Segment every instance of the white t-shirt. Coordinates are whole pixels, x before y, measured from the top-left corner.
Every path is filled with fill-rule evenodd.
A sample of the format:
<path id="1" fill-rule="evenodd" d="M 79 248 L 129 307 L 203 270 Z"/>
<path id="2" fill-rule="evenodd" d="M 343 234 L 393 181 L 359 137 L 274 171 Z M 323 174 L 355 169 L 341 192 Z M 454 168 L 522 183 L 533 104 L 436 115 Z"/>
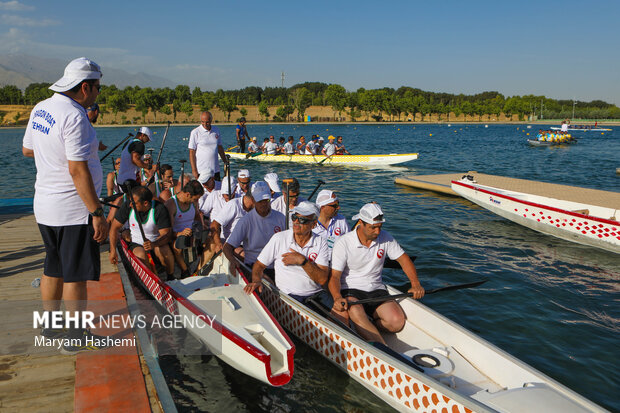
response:
<path id="1" fill-rule="evenodd" d="M 316 234 L 326 239 L 328 246 L 330 250 L 330 256 L 335 242 L 337 239 L 350 231 L 349 226 L 344 216 L 340 214 L 336 214 L 331 220 L 326 229 L 317 219 L 317 223 L 312 231 Z"/>
<path id="2" fill-rule="evenodd" d="M 254 142 L 251 142 L 248 146 L 248 153 L 255 152 L 257 152 L 259 149 L 258 145 Z"/>
<path id="3" fill-rule="evenodd" d="M 312 280 L 301 266 L 295 265 L 285 266 L 282 261 L 282 255 L 292 249 L 302 254 L 310 261 L 314 262 L 318 265 L 327 267 L 329 263 L 329 250 L 324 239 L 314 234 L 304 247 L 299 246 L 294 239 L 293 229 L 290 229 L 273 235 L 267 244 L 260 253 L 257 260 L 267 266 L 273 265 L 275 272 L 276 286 L 284 292 L 288 294 L 293 294 L 303 296 L 309 296 L 322 290 L 321 285 Z"/>
<path id="4" fill-rule="evenodd" d="M 328 143 L 322 148 L 324 149 L 327 156 L 330 156 L 335 154 L 336 150 L 336 145 L 332 143 Z"/>
<path id="5" fill-rule="evenodd" d="M 306 155 L 310 155 L 315 154 L 317 145 L 314 141 L 310 141 L 306 146 L 306 149 L 305 153 Z"/>
<path id="6" fill-rule="evenodd" d="M 359 240 L 356 229 L 337 239 L 332 250 L 332 270 L 342 271 L 341 284 L 342 289 L 351 288 L 369 292 L 379 289 L 385 289 L 382 280 L 382 271 L 386 255 L 394 261 L 404 254 L 403 250 L 395 239 L 386 231 L 382 230 L 376 240 L 371 243 L 370 247 L 363 246 Z"/>
<path id="7" fill-rule="evenodd" d="M 267 142 L 265 145 L 265 147 L 264 152 L 269 155 L 275 155 L 277 152 L 277 144 L 274 142 Z"/>
<path id="8" fill-rule="evenodd" d="M 226 242 L 236 248 L 243 244 L 245 256 L 244 263 L 254 263 L 262 250 L 274 234 L 283 231 L 285 227 L 284 215 L 277 211 L 271 210 L 267 217 L 262 217 L 254 209 L 239 220 Z"/>
<path id="9" fill-rule="evenodd" d="M 220 224 L 221 228 L 220 238 L 225 240 L 229 237 L 239 220 L 248 213 L 243 207 L 243 198 L 236 198 L 225 204 L 225 207 L 219 209 L 217 213 L 212 215 L 212 221 L 216 221 Z"/>
<path id="10" fill-rule="evenodd" d="M 202 208 L 206 201 L 208 197 L 213 191 L 220 190 L 221 188 L 221 182 L 219 181 L 215 181 L 215 185 L 212 191 L 210 193 L 203 185 L 204 191 L 203 195 L 199 198 L 198 203 L 199 209 L 202 210 Z"/>
<path id="11" fill-rule="evenodd" d="M 207 130 L 201 125 L 191 131 L 188 148 L 196 151 L 196 165 L 199 172 L 210 168 L 216 173 L 220 172 L 220 166 L 218 160 L 218 146 L 222 145 L 219 128 L 212 126 L 210 131 Z"/>
<path id="12" fill-rule="evenodd" d="M 203 204 L 199 204 L 199 208 L 203 215 L 208 216 L 214 216 L 220 209 L 224 207 L 227 203 L 223 197 L 221 190 L 213 190 L 207 197 Z"/>
<path id="13" fill-rule="evenodd" d="M 565 123 L 561 125 L 561 131 L 566 132 L 568 131 L 568 124 Z"/>
<path id="14" fill-rule="evenodd" d="M 98 157 L 98 142 L 95 131 L 88 119 L 85 109 L 72 99 L 64 95 L 58 93 L 39 103 L 33 108 L 23 139 L 23 146 L 34 151 L 34 158 L 37 171 L 33 206 L 36 222 L 49 226 L 62 226 L 88 224 L 89 211 L 78 194 L 69 170 L 68 161 L 86 161 L 92 178 L 96 194 L 100 194 L 103 181 L 103 173 Z"/>
<path id="15" fill-rule="evenodd" d="M 284 148 L 285 154 L 290 155 L 294 154 L 294 151 L 293 144 L 292 144 L 289 142 L 287 142 L 284 146 Z"/>

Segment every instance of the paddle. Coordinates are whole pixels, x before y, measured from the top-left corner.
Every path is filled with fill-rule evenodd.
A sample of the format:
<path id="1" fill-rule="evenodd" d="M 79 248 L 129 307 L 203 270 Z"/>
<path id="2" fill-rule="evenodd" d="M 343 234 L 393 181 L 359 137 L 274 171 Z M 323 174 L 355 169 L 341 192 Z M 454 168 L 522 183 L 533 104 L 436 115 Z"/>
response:
<path id="1" fill-rule="evenodd" d="M 411 293 L 402 293 L 404 294 L 399 294 L 365 299 L 361 299 L 356 301 L 351 301 L 347 303 L 350 305 L 355 305 L 369 303 L 374 303 L 381 302 L 403 298 L 408 298 L 414 295 Z M 484 279 L 486 280 L 482 280 L 470 283 L 453 285 L 437 288 L 425 291 L 425 295 L 433 294 L 438 292 L 476 287 L 484 283 L 489 280 Z"/>
<path id="2" fill-rule="evenodd" d="M 308 201 L 310 201 L 317 191 L 321 185 L 325 184 L 325 182 L 319 179 L 319 180 L 316 181 L 318 182 L 314 189 L 308 198 Z"/>
<path id="3" fill-rule="evenodd" d="M 232 198 L 232 194 L 233 192 L 231 184 L 231 173 L 230 166 L 229 157 L 227 154 L 227 169 L 228 191 L 229 200 L 233 199 Z"/>
<path id="4" fill-rule="evenodd" d="M 328 155 L 330 156 L 327 156 L 322 160 L 317 163 L 319 164 L 323 164 L 326 160 L 331 159 L 333 155 Z"/>
<path id="5" fill-rule="evenodd" d="M 290 199 L 289 184 L 293 182 L 293 179 L 288 178 L 290 179 L 284 179 L 283 182 L 285 184 L 286 196 L 284 200 L 285 200 L 286 205 L 285 226 L 286 230 L 290 229 L 289 228 L 289 209 Z"/>
<path id="6" fill-rule="evenodd" d="M 109 151 L 100 159 L 100 163 L 101 162 L 105 159 L 116 149 L 129 139 L 129 138 L 135 136 L 131 133 L 129 133 L 127 137 L 126 137 Z"/>
<path id="7" fill-rule="evenodd" d="M 220 250 L 212 256 L 212 257 L 206 264 L 201 267 L 197 274 L 198 275 L 207 275 L 209 271 L 208 271 L 217 257 L 221 254 L 223 250 Z"/>
<path id="8" fill-rule="evenodd" d="M 180 186 L 180 191 L 184 190 L 183 189 L 184 179 L 184 165 L 187 160 L 183 159 L 179 160 L 179 162 L 181 163 L 181 167 Z"/>
<path id="9" fill-rule="evenodd" d="M 160 161 L 163 150 L 167 136 L 171 122 L 169 121 L 168 120 L 166 129 L 162 141 L 158 155 L 156 163 L 155 162 L 156 168 L 156 172 L 154 173 L 159 173 Z M 155 178 L 155 174 L 153 174 L 149 180 L 146 186 L 150 186 L 153 182 Z"/>
<path id="10" fill-rule="evenodd" d="M 239 145 L 235 145 L 235 146 L 230 147 L 225 150 L 225 152 L 227 152 L 238 147 L 239 147 Z"/>
<path id="11" fill-rule="evenodd" d="M 260 152 L 250 153 L 246 154 L 245 157 L 247 159 L 249 158 L 258 156 L 263 154 L 263 152 L 262 151 L 258 151 Z"/>
<path id="12" fill-rule="evenodd" d="M 133 197 L 130 183 L 126 182 L 125 184 L 127 191 L 128 196 L 134 212 L 136 221 L 138 225 L 143 241 L 147 241 L 140 217 L 137 208 L 136 203 Z M 145 248 L 145 252 L 146 252 L 149 263 L 155 271 L 155 266 L 154 261 L 150 252 L 150 251 Z"/>

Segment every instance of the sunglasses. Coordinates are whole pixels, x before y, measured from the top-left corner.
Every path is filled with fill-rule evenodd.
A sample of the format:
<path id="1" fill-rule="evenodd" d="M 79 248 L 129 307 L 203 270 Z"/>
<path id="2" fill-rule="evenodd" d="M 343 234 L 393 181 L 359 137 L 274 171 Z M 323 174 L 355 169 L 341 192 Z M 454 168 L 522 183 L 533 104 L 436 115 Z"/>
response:
<path id="1" fill-rule="evenodd" d="M 297 214 L 293 214 L 291 218 L 293 222 L 297 221 L 302 225 L 313 222 L 316 219 L 312 218 L 308 218 L 300 216 Z"/>

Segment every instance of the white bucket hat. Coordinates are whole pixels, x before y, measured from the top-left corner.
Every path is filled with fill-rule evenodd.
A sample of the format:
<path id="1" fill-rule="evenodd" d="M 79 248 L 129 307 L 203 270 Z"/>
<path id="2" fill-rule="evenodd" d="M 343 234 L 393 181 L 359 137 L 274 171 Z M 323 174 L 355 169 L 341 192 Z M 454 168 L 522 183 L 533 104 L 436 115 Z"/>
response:
<path id="1" fill-rule="evenodd" d="M 279 180 L 278 175 L 275 173 L 269 173 L 264 176 L 264 180 L 269 186 L 271 190 L 272 191 L 278 193 L 282 192 L 278 182 Z"/>
<path id="2" fill-rule="evenodd" d="M 330 190 L 321 190 L 318 195 L 317 197 L 317 201 L 316 203 L 318 207 L 322 207 L 333 203 L 339 200 L 338 199 L 338 198 L 334 192 Z"/>
<path id="3" fill-rule="evenodd" d="M 52 91 L 59 92 L 66 92 L 74 87 L 84 80 L 101 79 L 102 73 L 99 65 L 92 61 L 84 57 L 80 57 L 70 62 L 66 67 L 64 71 L 64 75 L 57 81 L 49 87 Z"/>
<path id="4" fill-rule="evenodd" d="M 202 184 L 206 184 L 206 182 L 214 176 L 214 172 L 212 168 L 206 168 L 206 169 L 199 172 L 199 174 L 198 181 Z"/>
<path id="5" fill-rule="evenodd" d="M 151 130 L 147 127 L 144 127 L 144 126 L 140 128 L 138 132 L 145 135 L 151 140 L 152 134 Z"/>
<path id="6" fill-rule="evenodd" d="M 250 173 L 250 171 L 246 169 L 242 169 L 238 171 L 238 178 L 243 178 L 243 179 L 252 177 L 251 176 Z"/>
<path id="7" fill-rule="evenodd" d="M 359 214 L 352 217 L 354 221 L 359 219 L 371 225 L 379 223 L 385 223 L 383 212 L 379 204 L 373 203 L 366 203 L 360 210 Z"/>
<path id="8" fill-rule="evenodd" d="M 294 207 L 292 212 L 302 216 L 310 216 L 314 215 L 316 219 L 319 215 L 319 210 L 316 205 L 312 202 L 308 201 L 303 201 Z"/>

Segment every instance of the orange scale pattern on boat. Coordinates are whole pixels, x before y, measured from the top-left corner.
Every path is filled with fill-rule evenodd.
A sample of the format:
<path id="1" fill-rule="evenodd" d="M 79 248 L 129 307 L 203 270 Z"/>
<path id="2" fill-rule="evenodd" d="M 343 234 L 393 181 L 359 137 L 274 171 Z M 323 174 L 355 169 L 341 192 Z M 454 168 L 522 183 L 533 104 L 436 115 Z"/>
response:
<path id="1" fill-rule="evenodd" d="M 329 326 L 321 324 L 307 315 L 302 313 L 281 299 L 268 289 L 264 289 L 261 297 L 267 306 L 282 326 L 299 337 L 303 341 L 320 353 L 337 364 L 353 378 L 372 386 L 379 397 L 401 405 L 405 408 L 421 411 L 430 411 L 431 402 L 436 411 L 457 413 L 463 413 L 471 411 L 461 404 L 453 400 L 403 371 L 393 366 L 349 341 L 344 337 L 339 336 L 337 331 L 332 331 Z"/>

